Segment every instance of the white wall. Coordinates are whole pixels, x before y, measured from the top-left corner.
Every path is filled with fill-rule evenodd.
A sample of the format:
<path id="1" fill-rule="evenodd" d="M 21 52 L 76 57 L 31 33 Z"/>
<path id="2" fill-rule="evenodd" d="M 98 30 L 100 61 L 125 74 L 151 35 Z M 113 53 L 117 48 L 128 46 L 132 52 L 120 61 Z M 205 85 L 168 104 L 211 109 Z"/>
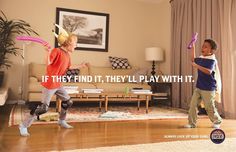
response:
<path id="1" fill-rule="evenodd" d="M 170 73 L 170 60 L 169 56 L 170 52 L 170 6 L 168 0 L 164 0 L 159 3 L 150 3 L 134 0 L 65 0 L 49 0 L 45 1 L 27 0 L 0 0 L 0 9 L 6 14 L 9 19 L 21 19 L 27 21 L 40 35 L 40 37 L 46 40 L 52 45 L 54 45 L 54 38 L 51 31 L 54 29 L 53 23 L 55 23 L 56 13 L 56 7 L 98 12 L 109 13 L 110 15 L 109 42 L 109 47 L 108 52 L 81 51 L 75 51 L 72 57 L 72 62 L 75 64 L 84 61 L 90 62 L 92 65 L 103 66 L 109 66 L 108 56 L 112 56 L 125 57 L 129 59 L 131 65 L 142 67 L 151 67 L 151 63 L 145 61 L 144 54 L 145 47 L 156 46 L 162 47 L 165 51 L 166 57 L 165 63 L 161 63 L 161 69 L 165 75 Z M 19 57 L 11 57 L 13 64 L 12 68 L 7 71 L 7 85 L 11 88 L 10 98 L 13 99 L 19 98 L 18 91 L 19 86 L 21 85 L 22 61 Z M 31 62 L 44 63 L 45 57 L 45 52 L 42 46 L 32 43 L 26 47 L 26 64 Z M 21 43 L 17 42 L 18 47 L 22 47 Z"/>

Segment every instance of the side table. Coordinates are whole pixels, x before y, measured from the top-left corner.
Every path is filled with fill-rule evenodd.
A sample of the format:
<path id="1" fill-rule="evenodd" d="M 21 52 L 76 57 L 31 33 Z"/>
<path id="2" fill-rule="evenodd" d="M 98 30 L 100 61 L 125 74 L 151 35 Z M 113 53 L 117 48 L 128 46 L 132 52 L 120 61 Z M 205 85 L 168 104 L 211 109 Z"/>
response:
<path id="1" fill-rule="evenodd" d="M 154 96 L 152 97 L 152 101 L 159 100 L 164 100 L 169 102 L 171 107 L 172 107 L 172 83 L 160 82 L 151 82 L 147 83 L 151 86 L 151 89 L 153 93 L 158 94 L 158 96 Z"/>

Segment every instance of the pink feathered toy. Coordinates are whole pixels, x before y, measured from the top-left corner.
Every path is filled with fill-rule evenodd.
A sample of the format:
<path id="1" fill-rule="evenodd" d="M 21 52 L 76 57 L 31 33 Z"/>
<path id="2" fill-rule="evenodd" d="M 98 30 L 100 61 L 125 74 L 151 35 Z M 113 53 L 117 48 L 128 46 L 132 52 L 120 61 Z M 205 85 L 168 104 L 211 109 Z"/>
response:
<path id="1" fill-rule="evenodd" d="M 40 38 L 38 38 L 30 36 L 18 36 L 17 35 L 16 40 L 25 41 L 30 41 L 34 42 L 39 43 L 45 46 L 46 46 L 50 51 L 51 47 L 48 42 L 45 41 Z"/>

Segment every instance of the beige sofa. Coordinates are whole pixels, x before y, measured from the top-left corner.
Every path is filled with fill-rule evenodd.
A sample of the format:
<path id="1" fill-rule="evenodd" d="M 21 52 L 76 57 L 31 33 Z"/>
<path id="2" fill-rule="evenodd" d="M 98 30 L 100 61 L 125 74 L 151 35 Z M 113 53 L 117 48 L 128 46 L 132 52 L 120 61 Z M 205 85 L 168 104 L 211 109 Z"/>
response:
<path id="1" fill-rule="evenodd" d="M 40 83 L 42 79 L 42 76 L 45 75 L 46 67 L 44 64 L 29 63 L 29 77 L 28 90 L 27 97 L 29 102 L 36 102 L 41 101 L 41 95 L 42 87 Z M 78 86 L 79 90 L 84 89 L 91 88 L 95 88 L 104 89 L 105 92 L 124 92 L 127 87 L 131 89 L 139 87 L 137 88 L 151 89 L 149 85 L 148 84 L 134 83 L 130 83 L 126 81 L 117 83 L 117 82 L 113 83 L 103 82 L 105 83 L 100 82 L 100 83 L 96 82 L 92 81 L 94 82 L 87 83 L 89 82 L 63 83 L 64 86 Z M 80 70 L 79 76 L 91 76 L 93 77 L 98 75 L 103 77 L 101 78 L 104 80 L 106 79 L 104 78 L 106 75 L 113 76 L 120 75 L 118 76 L 132 75 L 139 68 L 125 69 L 118 69 L 114 70 L 110 67 L 100 67 L 92 66 L 81 69 Z M 54 101 L 57 99 L 53 96 L 52 101 Z"/>

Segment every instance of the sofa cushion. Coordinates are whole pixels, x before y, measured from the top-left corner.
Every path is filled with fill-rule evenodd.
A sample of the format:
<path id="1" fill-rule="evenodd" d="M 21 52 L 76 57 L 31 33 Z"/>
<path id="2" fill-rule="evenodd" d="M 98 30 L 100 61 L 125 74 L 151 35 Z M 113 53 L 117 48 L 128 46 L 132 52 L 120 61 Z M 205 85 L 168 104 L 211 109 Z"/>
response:
<path id="1" fill-rule="evenodd" d="M 104 89 L 105 92 L 125 92 L 126 90 L 126 88 L 132 89 L 133 88 L 140 88 L 147 89 L 151 90 L 151 87 L 149 85 L 145 84 L 128 83 L 97 83 L 96 86 L 99 90 L 100 88 Z"/>
<path id="2" fill-rule="evenodd" d="M 41 102 L 42 98 L 42 93 L 40 92 L 32 92 L 28 94 L 28 100 L 31 102 Z M 55 95 L 51 98 L 51 102 L 54 101 L 56 101 L 56 96 Z"/>
<path id="3" fill-rule="evenodd" d="M 110 67 L 102 67 L 90 66 L 89 68 L 89 72 L 92 77 L 94 78 L 96 76 L 101 76 L 105 83 L 106 81 L 106 76 L 127 76 L 134 72 L 134 71 L 138 69 L 134 67 L 133 67 L 130 69 L 118 69 L 114 70 Z"/>
<path id="4" fill-rule="evenodd" d="M 131 76 L 133 76 L 137 82 L 138 83 L 143 83 L 144 80 L 142 80 L 141 81 L 140 76 L 148 76 L 148 69 L 146 68 L 140 68 L 142 69 L 135 70 L 132 74 L 131 72 Z"/>
<path id="5" fill-rule="evenodd" d="M 42 88 L 43 88 L 41 84 L 39 83 L 41 82 L 35 82 L 33 83 L 29 83 L 29 92 L 42 92 Z"/>
<path id="6" fill-rule="evenodd" d="M 131 67 L 129 63 L 127 58 L 113 57 L 109 56 L 109 60 L 112 66 L 112 69 L 130 69 Z"/>
<path id="7" fill-rule="evenodd" d="M 89 67 L 83 67 L 85 68 L 80 68 L 79 71 L 79 75 L 89 75 Z"/>
<path id="8" fill-rule="evenodd" d="M 29 65 L 29 77 L 33 77 L 37 78 L 37 79 L 40 83 L 42 79 L 42 75 L 43 77 L 46 73 L 46 66 L 45 64 L 31 63 Z M 83 68 L 81 68 L 79 74 L 80 75 L 89 75 L 89 68 L 87 67 Z"/>
<path id="9" fill-rule="evenodd" d="M 30 77 L 29 79 L 29 83 L 37 83 L 38 81 L 39 80 L 35 77 Z"/>
<path id="10" fill-rule="evenodd" d="M 43 74 L 44 75 L 45 75 L 46 69 L 46 68 L 45 64 L 31 63 L 29 65 L 29 76 L 32 77 L 38 78 L 36 79 L 40 82 L 41 82 Z"/>
<path id="11" fill-rule="evenodd" d="M 95 85 L 91 83 L 62 83 L 63 86 L 78 86 L 79 88 L 79 90 L 87 88 L 94 88 L 92 89 L 96 88 L 96 85 Z M 41 82 L 37 82 L 33 83 L 30 83 L 29 86 L 29 92 L 42 92 L 42 88 L 43 88 L 41 84 L 39 83 Z"/>

